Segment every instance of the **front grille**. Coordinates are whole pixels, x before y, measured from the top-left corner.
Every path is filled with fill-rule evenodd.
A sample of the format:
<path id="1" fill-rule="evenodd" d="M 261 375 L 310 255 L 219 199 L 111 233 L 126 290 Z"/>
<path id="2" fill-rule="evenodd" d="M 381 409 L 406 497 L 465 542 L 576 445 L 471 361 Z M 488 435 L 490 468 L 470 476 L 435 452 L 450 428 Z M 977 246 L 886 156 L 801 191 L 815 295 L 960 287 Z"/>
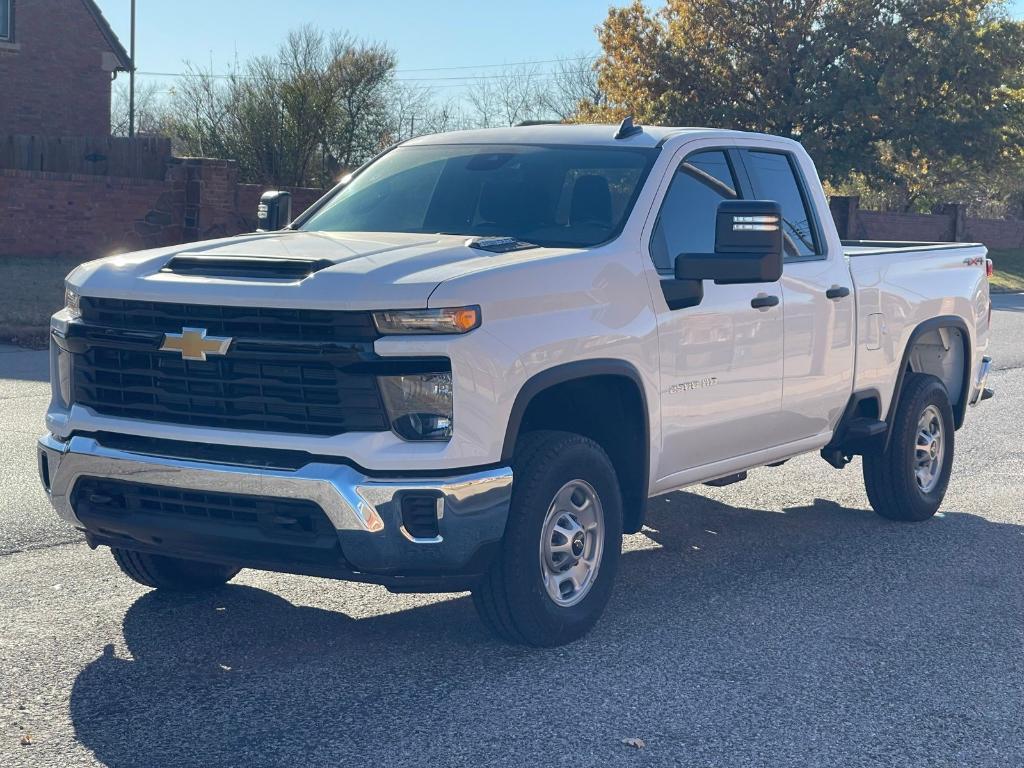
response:
<path id="1" fill-rule="evenodd" d="M 369 342 L 379 338 L 370 312 L 240 307 L 157 302 L 88 297 L 82 297 L 80 303 L 83 321 L 92 325 L 141 331 L 180 332 L 183 327 L 199 327 L 207 329 L 209 335 L 272 340 L 318 342 Z"/>
<path id="2" fill-rule="evenodd" d="M 281 353 L 229 355 L 201 361 L 184 360 L 177 354 L 96 345 L 87 347 L 74 358 L 73 377 L 76 402 L 108 416 L 208 427 L 320 435 L 332 435 L 355 431 L 383 431 L 390 429 L 374 374 L 352 371 L 327 359 L 292 359 Z"/>
<path id="3" fill-rule="evenodd" d="M 119 522 L 138 522 L 140 517 L 147 517 L 170 524 L 181 531 L 191 522 L 198 521 L 225 526 L 222 530 L 241 529 L 257 529 L 263 533 L 263 537 L 287 542 L 323 538 L 333 545 L 337 534 L 325 513 L 316 503 L 304 500 L 188 490 L 101 478 L 83 477 L 76 482 L 71 504 L 82 521 L 101 527 Z"/>

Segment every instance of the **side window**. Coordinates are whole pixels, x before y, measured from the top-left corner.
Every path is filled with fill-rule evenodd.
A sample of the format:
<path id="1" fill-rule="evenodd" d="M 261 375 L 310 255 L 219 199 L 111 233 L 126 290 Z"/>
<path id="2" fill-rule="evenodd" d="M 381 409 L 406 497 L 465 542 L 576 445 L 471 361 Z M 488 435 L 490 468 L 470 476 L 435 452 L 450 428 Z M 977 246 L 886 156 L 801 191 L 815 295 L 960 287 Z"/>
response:
<path id="1" fill-rule="evenodd" d="M 651 242 L 651 255 L 658 272 L 674 272 L 674 260 L 681 253 L 710 253 L 714 251 L 717 208 L 722 201 L 739 198 L 734 172 L 724 151 L 716 150 L 696 153 L 687 157 L 678 167 L 661 207 Z"/>
<path id="2" fill-rule="evenodd" d="M 751 181 L 755 198 L 759 200 L 774 200 L 782 206 L 786 256 L 813 256 L 821 253 L 817 241 L 817 235 L 793 158 L 788 154 L 779 152 L 744 150 L 744 159 Z"/>

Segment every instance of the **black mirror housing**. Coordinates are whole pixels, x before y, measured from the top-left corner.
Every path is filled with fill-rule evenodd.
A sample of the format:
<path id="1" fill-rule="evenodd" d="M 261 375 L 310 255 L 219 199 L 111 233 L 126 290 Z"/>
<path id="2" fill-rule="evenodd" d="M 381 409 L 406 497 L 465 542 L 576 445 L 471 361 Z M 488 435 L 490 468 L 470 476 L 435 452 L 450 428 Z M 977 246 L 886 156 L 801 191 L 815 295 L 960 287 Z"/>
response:
<path id="1" fill-rule="evenodd" d="M 714 254 L 680 254 L 675 261 L 675 277 L 680 280 L 712 280 L 717 284 L 737 284 L 773 282 L 781 278 L 783 265 L 783 239 L 781 205 L 772 201 L 737 200 L 722 202 L 717 210 L 716 227 L 716 246 Z"/>
<path id="2" fill-rule="evenodd" d="M 291 221 L 291 193 L 286 191 L 267 191 L 262 194 L 257 211 L 258 231 L 275 231 L 285 228 Z"/>

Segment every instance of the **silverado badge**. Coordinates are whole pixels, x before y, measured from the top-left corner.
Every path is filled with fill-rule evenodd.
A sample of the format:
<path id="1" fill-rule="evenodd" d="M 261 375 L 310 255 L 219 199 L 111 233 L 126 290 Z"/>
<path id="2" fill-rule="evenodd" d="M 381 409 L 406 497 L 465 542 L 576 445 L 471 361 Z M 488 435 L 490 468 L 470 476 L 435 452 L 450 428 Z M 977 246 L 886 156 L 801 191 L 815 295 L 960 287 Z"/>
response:
<path id="1" fill-rule="evenodd" d="M 161 351 L 175 351 L 180 353 L 183 359 L 188 360 L 207 361 L 207 355 L 225 355 L 233 339 L 230 337 L 208 337 L 206 329 L 184 327 L 181 333 L 169 333 L 165 334 L 163 343 L 160 348 Z"/>

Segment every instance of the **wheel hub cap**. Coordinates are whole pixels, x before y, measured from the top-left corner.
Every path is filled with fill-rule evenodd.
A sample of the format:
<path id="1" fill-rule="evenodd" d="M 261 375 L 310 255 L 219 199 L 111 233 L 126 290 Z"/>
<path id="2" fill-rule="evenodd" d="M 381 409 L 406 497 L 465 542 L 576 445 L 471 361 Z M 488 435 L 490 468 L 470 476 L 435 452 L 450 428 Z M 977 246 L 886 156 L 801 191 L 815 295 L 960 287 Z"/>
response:
<path id="1" fill-rule="evenodd" d="M 930 405 L 920 414 L 914 456 L 914 471 L 918 486 L 925 493 L 931 492 L 937 485 L 941 477 L 944 457 L 944 439 L 941 415 L 935 406 Z"/>
<path id="2" fill-rule="evenodd" d="M 585 534 L 581 532 L 575 535 L 572 542 L 572 553 L 574 557 L 578 559 L 583 553 L 585 549 L 585 543 L 586 539 Z"/>
<path id="3" fill-rule="evenodd" d="M 560 607 L 569 607 L 581 601 L 593 586 L 600 564 L 604 538 L 604 524 L 603 509 L 595 489 L 584 480 L 573 480 L 566 484 L 557 492 L 548 509 L 542 528 L 540 544 L 540 561 L 542 582 L 550 598 Z"/>

